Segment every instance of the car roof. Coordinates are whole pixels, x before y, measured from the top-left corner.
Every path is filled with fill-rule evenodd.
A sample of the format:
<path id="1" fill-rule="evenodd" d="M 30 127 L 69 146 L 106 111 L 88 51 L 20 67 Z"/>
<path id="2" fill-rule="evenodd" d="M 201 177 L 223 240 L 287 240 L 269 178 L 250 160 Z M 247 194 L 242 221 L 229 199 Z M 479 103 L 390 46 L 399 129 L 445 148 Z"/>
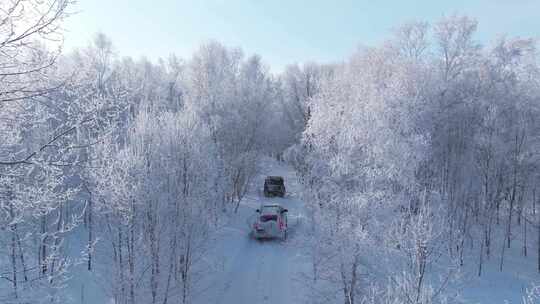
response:
<path id="1" fill-rule="evenodd" d="M 267 176 L 266 179 L 273 180 L 278 180 L 283 181 L 283 177 L 279 176 Z"/>

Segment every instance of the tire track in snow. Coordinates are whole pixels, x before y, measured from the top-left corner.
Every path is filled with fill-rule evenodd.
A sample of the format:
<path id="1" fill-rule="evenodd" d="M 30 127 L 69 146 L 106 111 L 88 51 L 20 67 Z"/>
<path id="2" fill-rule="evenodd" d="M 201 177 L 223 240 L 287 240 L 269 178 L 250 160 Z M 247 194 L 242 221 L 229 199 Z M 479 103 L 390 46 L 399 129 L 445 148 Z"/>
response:
<path id="1" fill-rule="evenodd" d="M 295 278 L 303 268 L 298 262 L 299 249 L 295 245 L 296 239 L 302 237 L 303 229 L 303 219 L 305 218 L 304 203 L 295 197 L 298 187 L 292 170 L 282 165 L 269 168 L 265 174 L 284 176 L 288 185 L 289 194 L 284 198 L 265 198 L 255 192 L 246 197 L 233 221 L 221 233 L 221 237 L 216 244 L 217 251 L 225 257 L 223 271 L 215 274 L 211 289 L 204 299 L 199 299 L 198 303 L 233 304 L 274 303 L 286 304 L 291 303 L 299 303 L 302 296 L 301 287 Z M 249 228 L 246 224 L 246 219 L 254 214 L 255 209 L 265 203 L 279 203 L 289 210 L 289 222 L 290 232 L 286 241 L 274 240 L 257 241 L 249 237 Z"/>

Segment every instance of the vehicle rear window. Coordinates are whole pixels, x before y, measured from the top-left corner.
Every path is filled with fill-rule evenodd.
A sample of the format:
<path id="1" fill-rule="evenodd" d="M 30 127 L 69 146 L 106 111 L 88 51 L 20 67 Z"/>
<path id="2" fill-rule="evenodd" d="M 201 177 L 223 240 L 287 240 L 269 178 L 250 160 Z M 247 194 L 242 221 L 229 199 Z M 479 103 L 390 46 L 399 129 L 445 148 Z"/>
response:
<path id="1" fill-rule="evenodd" d="M 273 221 L 277 221 L 277 215 L 273 214 L 265 214 L 267 215 L 263 215 L 260 217 L 260 221 L 262 222 Z"/>
<path id="2" fill-rule="evenodd" d="M 272 178 L 268 178 L 270 179 L 266 179 L 266 182 L 270 184 L 279 185 L 283 184 L 283 180 L 282 179 Z"/>
<path id="3" fill-rule="evenodd" d="M 274 214 L 278 214 L 280 210 L 278 207 L 274 206 L 263 206 L 261 209 L 261 214 L 263 215 Z"/>

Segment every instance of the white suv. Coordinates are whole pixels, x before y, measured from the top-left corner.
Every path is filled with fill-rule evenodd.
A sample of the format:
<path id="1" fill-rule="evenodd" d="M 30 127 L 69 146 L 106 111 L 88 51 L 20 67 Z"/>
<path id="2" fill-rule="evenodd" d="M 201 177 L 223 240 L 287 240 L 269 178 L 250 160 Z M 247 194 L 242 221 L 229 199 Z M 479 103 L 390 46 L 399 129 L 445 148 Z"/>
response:
<path id="1" fill-rule="evenodd" d="M 277 204 L 272 204 L 268 205 L 264 205 L 257 209 L 258 216 L 253 224 L 252 229 L 252 236 L 257 239 L 272 238 L 277 238 L 286 239 L 288 226 L 287 225 L 287 214 L 288 210 Z"/>

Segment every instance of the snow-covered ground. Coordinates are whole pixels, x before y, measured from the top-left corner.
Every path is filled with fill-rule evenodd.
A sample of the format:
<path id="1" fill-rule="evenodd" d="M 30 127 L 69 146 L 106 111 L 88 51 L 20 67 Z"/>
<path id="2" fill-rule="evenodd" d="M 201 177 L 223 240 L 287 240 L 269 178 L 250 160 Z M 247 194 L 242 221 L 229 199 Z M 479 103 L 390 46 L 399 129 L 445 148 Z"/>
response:
<path id="1" fill-rule="evenodd" d="M 537 268 L 537 264 L 538 254 L 537 249 L 538 243 L 533 239 L 538 236 L 532 227 L 528 232 L 528 253 L 527 257 L 523 257 L 523 241 L 520 229 L 524 228 L 517 225 L 513 227 L 514 235 L 510 249 L 506 248 L 502 273 L 500 270 L 500 260 L 504 237 L 505 230 L 504 224 L 494 228 L 492 255 L 489 259 L 484 258 L 484 263 L 481 277 L 478 276 L 478 247 L 475 247 L 474 252 L 469 251 L 462 271 L 464 274 L 463 279 L 455 289 L 459 296 L 461 303 L 468 304 L 490 304 L 498 303 L 503 304 L 508 303 L 515 304 L 522 303 L 522 298 L 525 294 L 527 289 L 530 289 L 533 285 L 540 286 L 540 275 Z M 536 303 L 540 303 L 539 299 Z"/>
<path id="2" fill-rule="evenodd" d="M 261 163 L 261 173 L 253 182 L 250 193 L 243 199 L 237 214 L 233 215 L 229 223 L 219 232 L 211 255 L 221 267 L 210 277 L 208 289 L 196 297 L 195 303 L 237 304 L 268 303 L 302 303 L 305 297 L 305 289 L 300 279 L 301 273 L 308 268 L 308 261 L 296 241 L 302 236 L 305 223 L 304 204 L 299 197 L 299 188 L 294 171 L 288 166 L 267 159 Z M 268 203 L 279 203 L 289 210 L 289 236 L 286 241 L 276 240 L 257 241 L 249 237 L 248 222 L 260 205 Z M 265 198 L 262 194 L 262 187 L 265 175 L 282 175 L 285 179 L 287 193 L 285 198 Z"/>
<path id="3" fill-rule="evenodd" d="M 243 200 L 236 214 L 229 214 L 230 218 L 224 226 L 216 232 L 207 255 L 208 262 L 204 264 L 213 266 L 196 285 L 193 304 L 203 304 L 278 303 L 282 304 L 309 303 L 308 288 L 305 279 L 311 270 L 310 259 L 302 245 L 309 224 L 306 216 L 305 205 L 301 198 L 301 186 L 297 181 L 295 171 L 286 164 L 265 157 L 260 163 L 260 174 L 253 180 L 250 191 Z M 533 283 L 540 284 L 540 277 L 536 268 L 536 243 L 531 241 L 528 245 L 529 257 L 523 257 L 521 251 L 522 242 L 516 226 L 516 236 L 513 240 L 512 248 L 505 253 L 504 272 L 499 271 L 502 231 L 495 230 L 492 258 L 484 261 L 483 273 L 481 277 L 477 276 L 477 261 L 476 250 L 467 254 L 462 278 L 458 284 L 449 287 L 449 291 L 456 293 L 461 304 L 491 304 L 520 303 L 525 290 Z M 286 241 L 276 240 L 258 241 L 250 238 L 248 222 L 253 218 L 256 209 L 267 203 L 279 203 L 289 210 L 289 236 Z M 109 304 L 111 297 L 105 294 L 107 278 L 100 278 L 94 273 L 86 272 L 86 263 L 76 266 L 67 291 L 71 303 L 84 304 Z M 284 177 L 287 190 L 286 198 L 265 198 L 262 194 L 262 186 L 266 175 L 279 175 Z M 78 250 L 84 246 L 84 236 L 78 236 L 83 240 L 73 240 L 72 247 Z M 369 269 L 376 269 L 378 265 L 369 265 Z M 369 258 L 373 263 L 377 263 L 377 258 Z M 531 227 L 530 237 L 535 237 Z"/>

